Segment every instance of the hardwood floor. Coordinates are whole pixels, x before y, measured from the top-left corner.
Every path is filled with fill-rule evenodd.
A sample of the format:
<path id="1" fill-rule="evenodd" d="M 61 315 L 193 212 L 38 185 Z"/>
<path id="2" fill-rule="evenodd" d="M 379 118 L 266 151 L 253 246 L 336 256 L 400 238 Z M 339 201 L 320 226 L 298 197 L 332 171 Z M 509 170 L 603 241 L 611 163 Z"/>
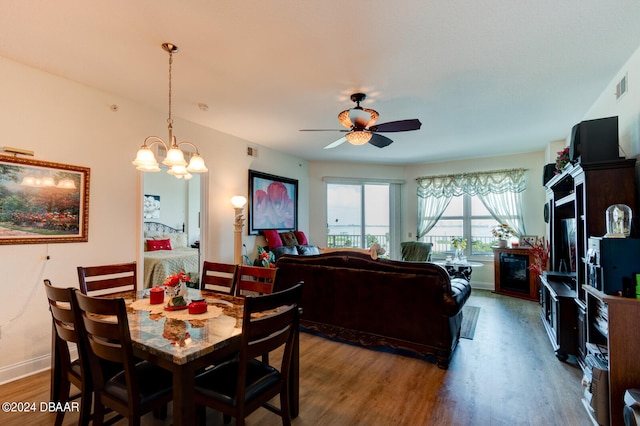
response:
<path id="1" fill-rule="evenodd" d="M 301 332 L 301 360 L 300 416 L 292 422 L 296 425 L 591 425 L 590 421 L 580 401 L 583 391 L 580 367 L 556 360 L 539 317 L 540 308 L 537 303 L 494 294 L 487 291 L 475 290 L 467 303 L 481 308 L 473 341 L 462 338 L 448 370 L 441 370 L 434 364 L 422 360 L 384 352 L 374 351 L 332 341 Z M 49 372 L 44 372 L 0 387 L 0 401 L 48 401 Z M 0 412 L 0 425 L 52 425 L 54 416 L 49 414 L 9 414 Z M 249 425 L 281 425 L 279 417 L 261 408 L 246 420 Z M 208 410 L 208 425 L 223 425 L 221 415 Z M 170 419 L 163 422 L 148 415 L 143 418 L 143 425 L 170 425 Z M 77 423 L 77 412 L 65 415 L 65 426 Z"/>

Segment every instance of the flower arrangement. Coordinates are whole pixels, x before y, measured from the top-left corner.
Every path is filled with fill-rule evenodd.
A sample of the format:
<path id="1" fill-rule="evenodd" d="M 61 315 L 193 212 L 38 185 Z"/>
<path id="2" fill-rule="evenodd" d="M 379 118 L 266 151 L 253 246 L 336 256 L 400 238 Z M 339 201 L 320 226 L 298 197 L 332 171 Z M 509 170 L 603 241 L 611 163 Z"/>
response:
<path id="1" fill-rule="evenodd" d="M 467 247 L 467 243 L 465 239 L 461 237 L 452 237 L 451 240 L 451 245 L 456 249 L 463 249 L 463 250 Z"/>
<path id="2" fill-rule="evenodd" d="M 183 271 L 178 272 L 180 273 L 175 273 L 166 277 L 165 281 L 163 282 L 163 286 L 167 287 L 174 287 L 178 285 L 179 283 L 184 282 L 190 282 L 190 277 Z"/>
<path id="3" fill-rule="evenodd" d="M 184 297 L 187 293 L 186 283 L 192 279 L 183 271 L 180 272 L 167 276 L 163 284 L 166 293 L 169 298 L 168 306 L 173 307 L 185 306 L 186 304 Z"/>
<path id="4" fill-rule="evenodd" d="M 565 166 L 565 165 L 569 163 L 569 147 L 567 146 L 562 150 L 557 152 L 556 164 L 555 167 L 556 169 L 554 173 L 556 174 L 560 174 Z"/>
<path id="5" fill-rule="evenodd" d="M 531 242 L 531 252 L 533 257 L 534 263 L 527 268 L 531 271 L 537 276 L 541 275 L 545 271 L 547 270 L 550 252 L 550 247 L 549 242 L 545 242 L 543 238 Z"/>
<path id="6" fill-rule="evenodd" d="M 508 224 L 504 223 L 502 224 L 494 227 L 491 232 L 494 237 L 500 240 L 507 240 L 514 236 L 515 232 Z"/>
<path id="7" fill-rule="evenodd" d="M 262 247 L 258 245 L 258 257 L 254 263 L 255 266 L 260 266 L 270 268 L 275 268 L 275 257 L 272 251 L 266 250 Z"/>

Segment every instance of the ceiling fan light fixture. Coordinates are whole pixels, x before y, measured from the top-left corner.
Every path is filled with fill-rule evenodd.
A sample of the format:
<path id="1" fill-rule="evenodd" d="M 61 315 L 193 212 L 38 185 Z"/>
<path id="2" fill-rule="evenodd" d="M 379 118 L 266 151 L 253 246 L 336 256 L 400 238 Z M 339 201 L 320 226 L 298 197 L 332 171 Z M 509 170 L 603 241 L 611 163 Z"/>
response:
<path id="1" fill-rule="evenodd" d="M 338 113 L 338 120 L 340 124 L 349 129 L 353 127 L 353 123 L 351 122 L 350 115 L 350 109 L 342 111 L 339 115 Z"/>
<path id="2" fill-rule="evenodd" d="M 355 145 L 362 145 L 367 143 L 371 139 L 372 135 L 369 131 L 361 130 L 356 130 L 346 134 L 345 137 L 350 144 Z"/>

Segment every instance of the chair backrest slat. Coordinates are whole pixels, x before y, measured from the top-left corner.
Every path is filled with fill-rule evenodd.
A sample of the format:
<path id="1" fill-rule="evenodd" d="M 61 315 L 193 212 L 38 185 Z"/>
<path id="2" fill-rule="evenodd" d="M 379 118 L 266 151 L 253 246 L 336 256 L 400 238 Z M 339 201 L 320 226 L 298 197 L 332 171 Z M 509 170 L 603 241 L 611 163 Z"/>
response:
<path id="1" fill-rule="evenodd" d="M 105 298 L 88 296 L 76 291 L 74 295 L 78 308 L 77 316 L 82 323 L 78 328 L 81 339 L 84 335 L 90 345 L 89 357 L 91 364 L 92 373 L 98 389 L 104 384 L 104 378 L 100 370 L 101 360 L 119 363 L 125 371 L 134 372 L 135 360 L 130 335 L 125 303 L 124 298 Z M 126 383 L 133 393 L 128 395 L 139 395 L 137 382 L 133 383 Z"/>
<path id="2" fill-rule="evenodd" d="M 252 266 L 240 265 L 238 269 L 238 277 L 236 287 L 236 294 L 241 295 L 245 292 L 253 292 L 261 294 L 268 294 L 273 293 L 276 278 L 277 268 L 268 268 Z"/>
<path id="3" fill-rule="evenodd" d="M 75 324 L 75 318 L 71 303 L 73 290 L 69 288 L 54 287 L 47 278 L 45 281 L 45 290 L 48 300 L 49 306 L 52 316 L 53 323 L 58 336 L 60 338 L 67 342 L 78 343 L 78 336 Z"/>
<path id="4" fill-rule="evenodd" d="M 130 262 L 128 263 L 83 267 L 77 267 L 80 289 L 83 294 L 90 294 L 96 292 L 100 292 L 100 294 L 105 294 L 123 291 L 136 290 L 137 282 L 137 267 L 136 262 Z M 106 290 L 112 290 L 107 292 Z"/>
<path id="5" fill-rule="evenodd" d="M 230 294 L 234 294 L 238 269 L 237 265 L 214 262 L 204 261 L 202 273 L 200 279 L 200 290 L 212 290 L 226 292 Z"/>
<path id="6" fill-rule="evenodd" d="M 292 353 L 293 343 L 299 320 L 299 311 L 298 306 L 301 295 L 302 282 L 294 286 L 280 292 L 259 296 L 250 296 L 246 298 L 244 307 L 242 341 L 240 356 L 240 365 L 244 366 L 248 360 L 272 351 L 284 344 L 285 348 L 282 359 L 282 368 L 289 368 L 284 365 L 290 363 Z"/>

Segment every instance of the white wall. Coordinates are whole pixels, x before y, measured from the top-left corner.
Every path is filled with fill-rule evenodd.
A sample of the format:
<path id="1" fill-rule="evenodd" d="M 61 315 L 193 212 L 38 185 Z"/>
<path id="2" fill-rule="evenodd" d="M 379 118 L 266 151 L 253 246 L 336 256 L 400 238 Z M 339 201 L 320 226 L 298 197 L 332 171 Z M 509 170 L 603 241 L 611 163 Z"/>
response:
<path id="1" fill-rule="evenodd" d="M 621 155 L 626 155 L 627 158 L 640 158 L 640 47 L 612 79 L 609 84 L 583 117 L 584 120 L 614 116 L 618 116 L 619 122 L 619 143 L 622 150 Z M 616 101 L 616 84 L 627 74 L 628 92 Z M 635 169 L 638 170 L 638 164 Z"/>
<path id="2" fill-rule="evenodd" d="M 131 163 L 145 136 L 166 134 L 166 111 L 152 110 L 134 102 L 34 69 L 0 57 L 0 103 L 3 113 L 0 120 L 5 145 L 35 150 L 35 159 L 90 167 L 90 184 L 89 241 L 85 243 L 14 245 L 0 245 L 0 288 L 3 294 L 0 301 L 0 383 L 49 366 L 51 319 L 47 307 L 42 280 L 49 277 L 56 286 L 78 286 L 76 267 L 139 260 L 142 252 L 140 222 L 142 211 L 142 192 L 137 171 Z M 300 180 L 299 229 L 308 232 L 308 167 L 305 161 L 261 147 L 258 158 L 246 156 L 247 141 L 174 118 L 174 129 L 178 140 L 190 140 L 196 143 L 210 170 L 203 180 L 209 193 L 207 229 L 209 233 L 203 238 L 208 260 L 233 261 L 233 233 L 234 211 L 230 203 L 231 196 L 248 193 L 248 168 Z M 254 238 L 245 237 L 246 245 L 253 250 Z M 112 103 L 119 106 L 117 113 L 110 110 Z"/>

